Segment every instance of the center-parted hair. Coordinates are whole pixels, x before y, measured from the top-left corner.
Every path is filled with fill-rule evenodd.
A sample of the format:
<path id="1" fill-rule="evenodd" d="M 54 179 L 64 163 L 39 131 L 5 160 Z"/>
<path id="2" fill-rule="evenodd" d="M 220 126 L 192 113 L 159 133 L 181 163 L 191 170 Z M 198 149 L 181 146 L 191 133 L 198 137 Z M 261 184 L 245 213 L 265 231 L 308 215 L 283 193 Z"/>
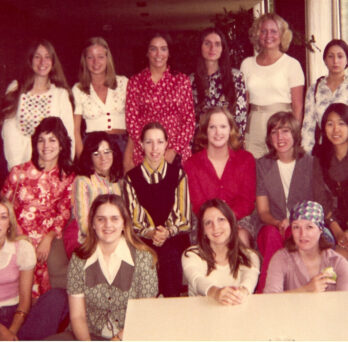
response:
<path id="1" fill-rule="evenodd" d="M 124 202 L 120 196 L 113 194 L 104 194 L 96 197 L 91 206 L 89 213 L 87 234 L 86 238 L 84 242 L 75 252 L 78 257 L 82 259 L 87 259 L 93 254 L 96 249 L 98 242 L 98 237 L 93 226 L 94 224 L 94 219 L 98 209 L 102 205 L 108 203 L 115 206 L 119 210 L 124 223 L 123 234 L 127 242 L 135 248 L 139 250 L 147 251 L 152 254 L 155 266 L 157 260 L 157 256 L 154 250 L 153 250 L 141 241 L 139 237 L 135 233 L 132 226 L 132 221 Z"/>
<path id="2" fill-rule="evenodd" d="M 238 236 L 238 230 L 237 221 L 235 215 L 227 203 L 219 199 L 212 199 L 207 201 L 201 206 L 198 218 L 197 237 L 198 246 L 189 247 L 185 252 L 185 256 L 189 252 L 194 252 L 204 260 L 206 261 L 208 266 L 207 275 L 208 275 L 216 268 L 215 253 L 211 247 L 210 242 L 204 231 L 204 220 L 203 222 L 204 213 L 210 208 L 217 208 L 227 220 L 230 226 L 231 231 L 229 240 L 227 244 L 228 250 L 227 255 L 231 273 L 235 279 L 237 277 L 239 268 L 242 264 L 251 268 L 251 261 L 246 252 L 247 249 L 240 240 Z"/>
<path id="3" fill-rule="evenodd" d="M 266 142 L 269 152 L 265 157 L 273 159 L 278 159 L 277 152 L 272 143 L 272 131 L 275 129 L 286 128 L 284 127 L 290 128 L 292 137 L 294 142 L 293 149 L 294 147 L 294 151 L 293 158 L 297 159 L 301 158 L 305 153 L 301 145 L 301 127 L 299 121 L 295 118 L 291 112 L 277 112 L 270 117 L 267 123 L 267 127 Z"/>
<path id="4" fill-rule="evenodd" d="M 234 150 L 238 150 L 241 146 L 240 138 L 240 134 L 237 126 L 234 120 L 232 115 L 226 107 L 213 107 L 209 109 L 204 113 L 200 117 L 200 121 L 198 133 L 195 139 L 195 143 L 199 148 L 201 150 L 208 147 L 208 135 L 207 133 L 210 120 L 213 114 L 221 113 L 225 115 L 231 130 L 230 135 L 228 142 L 228 146 Z"/>
<path id="5" fill-rule="evenodd" d="M 51 133 L 58 139 L 60 150 L 58 157 L 59 176 L 62 180 L 63 172 L 68 175 L 72 172 L 71 149 L 71 140 L 64 125 L 62 121 L 59 117 L 49 117 L 42 120 L 36 128 L 34 133 L 31 138 L 32 146 L 32 161 L 35 167 L 39 170 L 43 169 L 39 164 L 39 156 L 37 146 L 39 137 L 41 133 L 47 134 Z"/>

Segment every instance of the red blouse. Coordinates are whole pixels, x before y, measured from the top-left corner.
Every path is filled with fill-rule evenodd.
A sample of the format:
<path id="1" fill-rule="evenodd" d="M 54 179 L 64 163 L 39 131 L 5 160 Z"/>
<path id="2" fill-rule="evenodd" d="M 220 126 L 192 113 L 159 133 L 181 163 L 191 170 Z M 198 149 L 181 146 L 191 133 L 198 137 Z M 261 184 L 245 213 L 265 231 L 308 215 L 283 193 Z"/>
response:
<path id="1" fill-rule="evenodd" d="M 133 161 L 135 165 L 140 164 L 143 160 L 143 154 L 140 142 L 140 137 L 142 129 L 148 122 L 160 122 L 166 130 L 168 135 L 168 148 L 173 149 L 181 156 L 183 161 L 187 160 L 191 156 L 190 143 L 193 135 L 195 123 L 195 118 L 192 91 L 190 82 L 188 77 L 181 73 L 171 74 L 168 67 L 161 78 L 156 84 L 152 81 L 150 69 L 146 68 L 140 73 L 132 77 L 128 82 L 126 102 L 126 120 L 127 130 L 134 143 Z"/>
<path id="2" fill-rule="evenodd" d="M 218 177 L 212 163 L 208 158 L 206 148 L 190 157 L 184 165 L 184 169 L 187 173 L 191 202 L 195 213 L 198 214 L 201 205 L 209 199 L 218 198 L 224 200 L 234 212 L 238 220 L 252 213 L 255 204 L 256 182 L 255 160 L 249 152 L 242 150 L 230 150 L 230 155 L 220 179 Z"/>

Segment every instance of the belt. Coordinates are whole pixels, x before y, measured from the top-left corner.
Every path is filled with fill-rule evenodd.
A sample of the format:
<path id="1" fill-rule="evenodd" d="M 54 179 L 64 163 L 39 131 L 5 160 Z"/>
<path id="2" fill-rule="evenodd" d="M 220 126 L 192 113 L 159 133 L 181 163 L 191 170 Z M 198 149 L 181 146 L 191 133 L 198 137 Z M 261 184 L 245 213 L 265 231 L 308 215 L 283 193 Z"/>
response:
<path id="1" fill-rule="evenodd" d="M 273 104 L 264 106 L 258 105 L 250 104 L 250 110 L 253 111 L 265 111 L 269 112 L 282 110 L 290 110 L 291 112 L 292 108 L 291 103 L 277 103 Z"/>

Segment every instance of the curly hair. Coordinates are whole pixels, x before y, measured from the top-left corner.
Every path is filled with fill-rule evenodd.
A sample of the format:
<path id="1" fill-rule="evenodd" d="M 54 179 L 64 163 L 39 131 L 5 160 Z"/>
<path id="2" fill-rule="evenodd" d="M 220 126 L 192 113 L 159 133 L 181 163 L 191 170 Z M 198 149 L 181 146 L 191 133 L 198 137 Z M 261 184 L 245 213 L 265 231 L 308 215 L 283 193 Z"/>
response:
<path id="1" fill-rule="evenodd" d="M 102 131 L 97 131 L 95 132 L 88 133 L 86 139 L 84 143 L 83 150 L 79 159 L 77 163 L 77 174 L 82 175 L 88 177 L 95 173 L 94 165 L 92 158 L 92 154 L 98 150 L 100 143 L 104 141 L 108 143 L 110 148 L 113 152 L 113 162 L 111 167 L 109 176 L 111 182 L 117 182 L 122 176 L 123 172 L 122 159 L 122 155 L 119 148 L 117 144 L 113 144 L 109 136 L 106 132 Z"/>
<path id="2" fill-rule="evenodd" d="M 86 58 L 88 48 L 95 45 L 103 47 L 105 50 L 107 59 L 105 79 L 104 86 L 105 86 L 111 89 L 116 89 L 117 85 L 115 69 L 112 55 L 108 44 L 104 38 L 100 37 L 93 37 L 88 39 L 84 46 L 81 56 L 80 62 L 79 73 L 79 89 L 85 93 L 90 95 L 90 86 L 92 79 L 89 71 L 87 67 Z"/>
<path id="3" fill-rule="evenodd" d="M 31 45 L 28 51 L 26 60 L 22 67 L 23 69 L 21 74 L 17 80 L 18 84 L 16 89 L 7 93 L 4 97 L 1 106 L 1 121 L 9 117 L 14 116 L 17 110 L 19 101 L 21 94 L 26 93 L 32 89 L 34 84 L 35 74 L 32 67 L 33 58 L 39 46 L 43 46 L 49 54 L 52 60 L 52 68 L 48 76 L 50 82 L 59 88 L 63 88 L 68 91 L 70 102 L 74 108 L 74 101 L 72 93 L 64 74 L 63 69 L 53 45 L 48 41 L 44 39 L 40 39 Z"/>
<path id="4" fill-rule="evenodd" d="M 219 69 L 221 74 L 223 91 L 224 94 L 229 103 L 229 108 L 233 113 L 235 109 L 236 94 L 235 85 L 233 81 L 231 64 L 230 59 L 229 48 L 224 34 L 220 29 L 211 27 L 212 28 L 207 28 L 200 33 L 199 42 L 199 47 L 197 63 L 195 74 L 195 81 L 197 86 L 198 102 L 198 108 L 203 108 L 204 104 L 205 95 L 209 88 L 208 77 L 205 62 L 201 52 L 201 48 L 204 41 L 206 37 L 210 34 L 214 33 L 218 35 L 221 39 L 222 51 L 221 56 L 218 61 L 219 65 Z"/>
<path id="5" fill-rule="evenodd" d="M 210 208 L 217 208 L 227 220 L 230 226 L 231 231 L 229 240 L 227 244 L 228 250 L 227 255 L 230 267 L 231 273 L 235 279 L 238 274 L 239 266 L 244 265 L 251 268 L 251 261 L 246 252 L 248 248 L 243 245 L 238 236 L 238 230 L 237 221 L 235 215 L 229 206 L 223 200 L 217 199 L 212 199 L 207 201 L 201 206 L 199 214 L 197 237 L 198 246 L 189 247 L 185 252 L 185 256 L 189 252 L 194 252 L 208 263 L 207 276 L 216 268 L 215 253 L 212 248 L 209 240 L 204 231 L 204 224 L 203 220 L 206 210 Z"/>
<path id="6" fill-rule="evenodd" d="M 249 30 L 249 38 L 256 51 L 259 53 L 262 49 L 260 45 L 259 40 L 261 25 L 265 22 L 269 20 L 274 21 L 277 25 L 281 34 L 280 51 L 285 53 L 288 49 L 292 40 L 292 32 L 289 28 L 288 24 L 283 18 L 278 15 L 274 13 L 266 13 L 258 18 L 254 21 L 252 26 Z"/>
<path id="7" fill-rule="evenodd" d="M 265 157 L 272 159 L 279 159 L 277 153 L 277 152 L 272 143 L 272 130 L 275 128 L 279 129 L 286 127 L 290 128 L 292 137 L 294 142 L 293 149 L 294 147 L 293 158 L 297 159 L 301 158 L 305 153 L 301 145 L 301 126 L 297 119 L 293 115 L 291 112 L 277 112 L 270 117 L 267 123 L 267 127 L 266 142 L 269 152 Z"/>
<path id="8" fill-rule="evenodd" d="M 98 241 L 98 238 L 95 231 L 93 227 L 94 222 L 94 218 L 96 214 L 99 207 L 104 204 L 108 203 L 113 205 L 119 210 L 121 215 L 124 222 L 123 234 L 127 242 L 134 247 L 139 250 L 147 251 L 151 253 L 153 257 L 153 262 L 155 266 L 157 260 L 157 256 L 154 250 L 141 241 L 139 237 L 135 233 L 132 227 L 132 223 L 130 215 L 126 206 L 124 202 L 120 196 L 113 194 L 104 194 L 96 197 L 93 202 L 90 209 L 89 214 L 88 225 L 88 229 L 86 238 L 84 242 L 75 252 L 78 257 L 82 259 L 87 259 L 93 254 L 96 249 Z"/>
<path id="9" fill-rule="evenodd" d="M 238 128 L 234 120 L 232 115 L 226 107 L 213 107 L 208 109 L 205 113 L 200 116 L 200 121 L 198 133 L 195 139 L 195 145 L 197 145 L 199 150 L 201 150 L 208 147 L 208 139 L 207 132 L 210 119 L 213 114 L 222 113 L 226 116 L 231 130 L 230 135 L 228 142 L 229 147 L 235 150 L 241 149 L 240 134 Z"/>
<path id="10" fill-rule="evenodd" d="M 57 117 L 49 117 L 42 120 L 36 128 L 34 133 L 31 137 L 32 147 L 32 161 L 34 165 L 38 170 L 42 170 L 43 168 L 39 166 L 39 156 L 37 147 L 39 136 L 43 133 L 45 134 L 52 133 L 58 140 L 60 148 L 58 159 L 59 176 L 62 180 L 63 172 L 68 175 L 72 172 L 71 149 L 71 140 L 63 123 L 61 119 Z"/>

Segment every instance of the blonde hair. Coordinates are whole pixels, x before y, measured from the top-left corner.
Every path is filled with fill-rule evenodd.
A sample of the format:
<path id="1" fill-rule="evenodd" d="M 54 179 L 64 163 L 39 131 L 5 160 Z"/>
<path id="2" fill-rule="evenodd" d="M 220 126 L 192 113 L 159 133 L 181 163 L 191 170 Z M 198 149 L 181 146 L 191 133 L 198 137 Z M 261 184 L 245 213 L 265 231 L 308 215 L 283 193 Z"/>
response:
<path id="1" fill-rule="evenodd" d="M 116 89 L 117 85 L 115 69 L 112 55 L 109 47 L 106 41 L 101 37 L 91 37 L 86 43 L 82 52 L 80 61 L 79 76 L 79 89 L 87 94 L 91 93 L 90 92 L 90 86 L 92 79 L 89 71 L 87 67 L 86 58 L 87 49 L 92 46 L 97 45 L 103 47 L 106 51 L 107 62 L 106 67 L 106 73 L 104 85 L 109 88 Z"/>
<path id="2" fill-rule="evenodd" d="M 283 18 L 278 15 L 274 13 L 267 13 L 258 18 L 254 21 L 252 26 L 249 30 L 249 38 L 256 51 L 260 52 L 262 48 L 261 47 L 259 41 L 260 32 L 261 26 L 264 22 L 270 20 L 274 21 L 277 25 L 279 29 L 281 35 L 280 44 L 280 51 L 285 53 L 288 49 L 292 40 L 292 32 L 289 28 L 288 24 Z"/>
<path id="3" fill-rule="evenodd" d="M 230 135 L 228 142 L 228 146 L 234 150 L 238 150 L 241 146 L 240 137 L 240 133 L 231 113 L 226 107 L 221 107 L 217 106 L 209 109 L 203 114 L 200 118 L 199 130 L 195 140 L 195 143 L 199 148 L 201 150 L 208 147 L 208 142 L 207 131 L 210 119 L 213 114 L 222 113 L 226 116 L 231 130 Z"/>

